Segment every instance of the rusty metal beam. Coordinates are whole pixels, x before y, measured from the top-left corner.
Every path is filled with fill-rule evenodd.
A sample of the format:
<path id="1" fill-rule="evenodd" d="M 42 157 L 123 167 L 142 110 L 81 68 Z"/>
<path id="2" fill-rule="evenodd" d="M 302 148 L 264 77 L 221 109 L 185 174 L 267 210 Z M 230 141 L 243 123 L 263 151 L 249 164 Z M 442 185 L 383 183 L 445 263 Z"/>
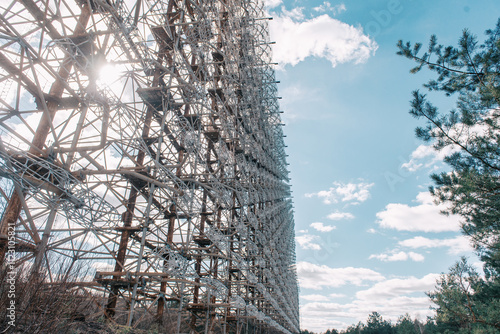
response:
<path id="1" fill-rule="evenodd" d="M 73 59 L 68 55 L 64 59 L 59 72 L 60 79 L 56 80 L 52 85 L 48 95 L 54 98 L 46 103 L 47 109 L 43 113 L 31 144 L 29 152 L 33 154 L 39 155 L 43 152 L 43 148 L 51 127 L 52 121 L 58 109 L 59 100 L 62 96 L 64 90 L 64 86 L 63 82 L 68 79 L 73 65 Z M 8 226 L 15 226 L 22 207 L 22 202 L 18 192 L 14 192 L 11 197 L 4 215 L 0 223 L 0 264 L 4 262 L 5 254 L 7 249 L 5 239 L 7 234 Z M 74 32 L 83 33 L 90 17 L 90 5 L 84 4 L 76 27 Z M 24 0 L 28 8 L 39 22 L 45 22 L 45 16 L 40 16 L 41 10 L 30 0 Z M 7 66 L 14 72 L 17 70 L 12 69 L 4 57 L 0 59 L 2 66 Z M 47 27 L 51 34 L 55 34 L 53 26 L 50 23 Z M 39 91 L 29 83 L 29 90 Z M 28 82 L 26 78 L 22 82 Z M 17 73 L 20 77 L 22 73 Z"/>

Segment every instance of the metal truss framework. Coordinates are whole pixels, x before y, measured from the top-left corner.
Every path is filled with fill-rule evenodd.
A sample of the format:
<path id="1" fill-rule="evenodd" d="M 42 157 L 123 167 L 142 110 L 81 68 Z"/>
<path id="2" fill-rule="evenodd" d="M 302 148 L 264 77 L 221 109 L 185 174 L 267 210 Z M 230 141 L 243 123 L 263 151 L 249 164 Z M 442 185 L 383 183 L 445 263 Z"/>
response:
<path id="1" fill-rule="evenodd" d="M 79 277 L 85 290 L 98 301 L 104 315 L 134 327 L 153 318 L 160 322 L 167 313 L 178 318 L 173 332 L 210 333 L 299 332 L 298 294 L 295 264 L 293 215 L 283 135 L 266 18 L 259 0 L 94 0 L 14 0 L 0 4 L 0 176 L 13 182 L 13 193 L 0 192 L 8 203 L 2 213 L 0 259 L 5 260 L 7 228 L 15 224 L 17 263 L 54 272 L 61 262 L 90 267 L 90 274 Z"/>

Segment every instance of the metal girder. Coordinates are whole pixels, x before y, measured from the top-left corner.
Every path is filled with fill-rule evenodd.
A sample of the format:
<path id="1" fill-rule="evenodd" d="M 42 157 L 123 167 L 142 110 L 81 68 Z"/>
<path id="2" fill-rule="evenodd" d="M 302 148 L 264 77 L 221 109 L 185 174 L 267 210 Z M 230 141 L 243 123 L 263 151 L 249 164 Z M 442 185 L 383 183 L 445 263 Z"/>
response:
<path id="1" fill-rule="evenodd" d="M 62 257 L 91 271 L 74 277 L 108 317 L 134 328 L 152 320 L 161 323 L 168 317 L 176 317 L 176 332 L 299 333 L 298 294 L 295 267 L 294 225 L 284 141 L 267 27 L 262 2 L 244 0 L 176 1 L 38 0 L 22 0 L 1 6 L 0 23 L 0 175 L 14 185 L 16 192 L 0 192 L 7 202 L 0 225 L 0 258 L 3 262 L 7 227 L 15 225 L 19 264 L 32 264 L 32 270 L 56 271 Z"/>

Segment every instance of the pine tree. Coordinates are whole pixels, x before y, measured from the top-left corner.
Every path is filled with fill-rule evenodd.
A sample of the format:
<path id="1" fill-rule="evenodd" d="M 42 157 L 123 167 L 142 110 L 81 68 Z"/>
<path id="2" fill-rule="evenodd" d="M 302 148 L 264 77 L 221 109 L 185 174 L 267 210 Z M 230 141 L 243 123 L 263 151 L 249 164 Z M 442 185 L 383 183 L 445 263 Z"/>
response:
<path id="1" fill-rule="evenodd" d="M 429 294 L 432 301 L 438 306 L 437 311 L 436 321 L 439 332 L 468 333 L 500 333 L 500 299 L 498 293 L 500 290 L 499 281 L 485 281 L 469 263 L 463 258 L 451 268 L 449 273 L 441 276 L 437 283 L 437 289 Z"/>
<path id="2" fill-rule="evenodd" d="M 429 189 L 438 202 L 450 204 L 447 214 L 459 214 L 462 218 L 462 232 L 470 238 L 479 256 L 484 262 L 485 277 L 481 276 L 463 259 L 438 281 L 437 290 L 428 294 L 437 305 L 437 327 L 439 333 L 500 333 L 500 53 L 500 18 L 495 29 L 486 31 L 487 38 L 481 45 L 468 30 L 464 30 L 457 47 L 439 45 L 436 36 L 431 37 L 427 51 L 420 55 L 422 44 L 398 43 L 399 54 L 415 61 L 418 65 L 410 71 L 415 73 L 426 67 L 438 76 L 423 86 L 429 90 L 457 96 L 456 109 L 443 113 L 427 99 L 426 95 L 418 91 L 413 92 L 410 114 L 418 119 L 425 119 L 426 125 L 416 129 L 416 136 L 427 142 L 431 142 L 436 150 L 447 150 L 446 162 L 451 168 L 451 172 L 431 175 L 435 185 Z"/>
<path id="3" fill-rule="evenodd" d="M 395 327 L 395 333 L 400 334 L 418 334 L 421 332 L 416 329 L 414 321 L 411 318 L 409 314 L 405 314 L 404 316 L 399 317 L 399 318 Z"/>
<path id="4" fill-rule="evenodd" d="M 489 275 L 499 275 L 500 269 L 500 173 L 500 18 L 495 29 L 486 31 L 487 39 L 483 44 L 478 44 L 477 38 L 465 29 L 460 39 L 458 47 L 438 45 L 436 36 L 431 37 L 428 49 L 423 55 L 418 55 L 423 44 L 398 43 L 399 54 L 417 62 L 417 66 L 410 71 L 415 73 L 426 67 L 437 74 L 437 78 L 424 85 L 428 90 L 443 92 L 449 96 L 457 93 L 457 108 L 443 114 L 418 90 L 413 92 L 410 114 L 426 121 L 426 126 L 416 128 L 416 136 L 427 142 L 432 142 L 436 150 L 442 150 L 446 148 L 452 152 L 445 158 L 445 162 L 452 168 L 452 172 L 432 175 L 435 185 L 431 190 L 439 201 L 451 204 L 450 210 L 446 213 L 460 214 L 463 218 L 463 232 L 471 238 L 476 249 L 485 263 Z"/>
<path id="5" fill-rule="evenodd" d="M 389 334 L 393 333 L 393 329 L 390 322 L 383 319 L 381 315 L 377 312 L 373 312 L 369 315 L 366 326 L 363 331 L 364 334 Z"/>

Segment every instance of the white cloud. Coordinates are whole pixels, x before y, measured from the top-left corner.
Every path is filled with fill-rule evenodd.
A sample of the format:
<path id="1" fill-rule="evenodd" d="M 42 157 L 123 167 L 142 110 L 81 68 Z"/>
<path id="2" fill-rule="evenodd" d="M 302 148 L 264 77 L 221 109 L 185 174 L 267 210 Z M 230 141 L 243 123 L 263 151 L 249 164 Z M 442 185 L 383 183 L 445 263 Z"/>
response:
<path id="1" fill-rule="evenodd" d="M 337 308 L 342 308 L 343 305 L 332 303 L 309 303 L 301 307 L 300 312 L 300 321 L 301 327 L 310 331 L 317 333 L 321 333 L 333 328 L 340 329 L 345 328 L 351 324 L 345 317 L 339 317 L 335 319 L 331 316 L 343 312 L 342 309 L 338 310 Z M 318 311 L 324 313 L 317 313 Z"/>
<path id="2" fill-rule="evenodd" d="M 404 240 L 397 243 L 401 246 L 415 249 L 422 248 L 430 248 L 447 247 L 449 248 L 448 253 L 455 255 L 473 251 L 468 238 L 464 236 L 458 236 L 454 238 L 450 239 L 431 239 L 419 236 L 410 239 Z"/>
<path id="3" fill-rule="evenodd" d="M 458 145 L 453 144 L 445 147 L 438 151 L 431 145 L 426 145 L 422 144 L 411 154 L 410 159 L 407 163 L 402 164 L 401 168 L 407 168 L 411 173 L 423 167 L 432 167 L 438 162 L 442 162 L 445 157 L 462 150 Z M 488 126 L 484 123 L 476 124 L 470 127 L 465 125 L 462 123 L 458 123 L 447 131 L 447 135 L 455 141 L 460 143 L 465 146 L 469 146 L 469 139 L 476 137 L 485 137 L 492 138 L 488 133 Z M 485 119 L 497 119 L 499 109 L 492 109 L 485 115 Z M 436 133 L 440 131 L 434 130 Z"/>
<path id="4" fill-rule="evenodd" d="M 328 225 L 324 225 L 324 224 L 320 222 L 316 222 L 309 225 L 311 226 L 311 227 L 321 232 L 329 232 L 335 229 L 337 228 L 334 226 Z"/>
<path id="5" fill-rule="evenodd" d="M 324 1 L 322 5 L 313 8 L 313 10 L 319 13 L 333 12 L 333 15 L 337 15 L 345 11 L 346 11 L 346 7 L 344 3 L 339 4 L 334 6 L 329 2 L 328 1 Z"/>
<path id="6" fill-rule="evenodd" d="M 364 318 L 366 322 L 367 315 L 374 311 L 376 311 L 383 315 L 384 319 L 396 322 L 400 316 L 407 313 L 412 317 L 424 320 L 429 316 L 435 315 L 434 311 L 430 309 L 432 304 L 429 298 L 423 294 L 424 291 L 419 291 L 420 297 L 402 296 L 366 300 L 362 299 L 356 300 L 350 310 L 357 315 L 360 320 Z"/>
<path id="7" fill-rule="evenodd" d="M 367 230 L 367 232 L 373 234 L 377 233 L 377 231 L 375 229 L 371 228 Z"/>
<path id="8" fill-rule="evenodd" d="M 425 260 L 424 256 L 418 253 L 412 252 L 397 251 L 393 251 L 393 252 L 374 255 L 370 255 L 369 259 L 375 258 L 385 262 L 389 262 L 402 261 L 412 260 L 417 262 L 421 262 Z"/>
<path id="9" fill-rule="evenodd" d="M 312 301 L 320 302 L 323 301 L 328 301 L 329 299 L 329 298 L 323 295 L 316 294 L 313 294 L 309 295 L 301 295 L 300 298 L 305 300 Z"/>
<path id="10" fill-rule="evenodd" d="M 379 273 L 370 269 L 364 268 L 344 267 L 346 268 L 332 268 L 325 265 L 319 265 L 303 261 L 297 263 L 297 272 L 300 286 L 307 289 L 320 290 L 324 287 L 339 287 L 347 284 L 360 285 L 368 281 L 380 281 L 385 278 Z"/>
<path id="11" fill-rule="evenodd" d="M 341 330 L 360 321 L 366 322 L 366 317 L 374 310 L 366 311 L 366 306 L 355 303 L 344 304 L 321 302 L 313 302 L 302 305 L 300 309 L 301 319 L 301 327 L 317 333 L 325 332 L 328 329 L 334 328 L 338 330 Z M 384 312 L 384 320 L 386 318 Z"/>
<path id="12" fill-rule="evenodd" d="M 329 188 L 329 190 L 324 190 L 317 193 L 308 193 L 304 195 L 309 198 L 315 197 L 322 198 L 325 204 L 331 204 L 340 202 L 347 202 L 350 204 L 358 204 L 367 200 L 370 196 L 369 190 L 375 183 L 367 183 L 363 182 L 357 183 L 349 183 L 345 184 L 338 182 L 333 182 L 334 187 Z"/>
<path id="13" fill-rule="evenodd" d="M 409 162 L 403 163 L 401 167 L 406 169 L 412 172 L 416 171 L 425 165 L 420 161 L 425 158 L 432 157 L 436 157 L 436 150 L 432 146 L 428 145 L 423 145 L 423 144 L 419 146 L 411 153 Z M 436 159 L 432 159 L 433 162 Z"/>
<path id="14" fill-rule="evenodd" d="M 10 118 L 12 119 L 6 121 L 4 127 L 10 127 L 12 131 L 8 128 L 6 132 L 2 133 L 2 140 L 10 146 L 19 148 L 19 150 L 28 150 L 30 145 L 20 139 L 20 138 L 24 138 L 27 142 L 31 142 L 33 138 L 34 134 L 34 129 L 36 129 L 42 114 L 43 113 L 34 113 L 24 118 L 24 122 L 19 123 L 19 119 L 15 118 Z"/>
<path id="15" fill-rule="evenodd" d="M 284 11 L 283 14 L 275 16 L 270 23 L 270 29 L 271 37 L 276 43 L 273 47 L 273 59 L 282 66 L 289 64 L 293 66 L 311 56 L 328 59 L 334 68 L 337 64 L 349 62 L 360 63 L 365 62 L 368 58 L 374 54 L 378 47 L 375 41 L 371 40 L 368 36 L 364 35 L 362 28 L 352 26 L 331 17 L 325 14 L 305 21 L 300 8 L 289 11 Z"/>
<path id="16" fill-rule="evenodd" d="M 417 147 L 411 154 L 408 162 L 402 164 L 401 167 L 406 169 L 411 172 L 415 172 L 423 167 L 428 168 L 434 166 L 438 162 L 443 161 L 444 158 L 449 155 L 460 150 L 461 149 L 455 146 L 450 146 L 446 147 L 439 151 L 435 150 L 432 145 L 426 145 L 422 144 Z"/>
<path id="17" fill-rule="evenodd" d="M 352 214 L 347 212 L 341 212 L 337 211 L 328 215 L 327 218 L 331 220 L 338 220 L 349 219 L 353 219 L 356 217 Z"/>
<path id="18" fill-rule="evenodd" d="M 376 215 L 378 219 L 377 223 L 382 227 L 405 231 L 439 232 L 448 231 L 458 231 L 460 228 L 459 216 L 453 215 L 446 216 L 439 212 L 447 208 L 443 205 L 437 205 L 433 203 L 432 195 L 428 192 L 422 192 L 417 195 L 416 201 L 421 204 L 414 206 L 410 206 L 405 204 L 393 203 L 387 205 L 384 211 L 378 212 Z"/>
<path id="19" fill-rule="evenodd" d="M 411 294 L 417 292 L 425 292 L 433 289 L 440 274 L 433 274 L 431 273 L 421 278 L 417 278 L 412 276 L 404 278 L 395 278 L 376 283 L 370 288 L 356 293 L 357 298 L 364 301 L 377 301 L 394 297 Z"/>
<path id="20" fill-rule="evenodd" d="M 319 244 L 312 242 L 320 238 L 318 236 L 310 235 L 304 235 L 302 236 L 296 236 L 295 238 L 300 247 L 304 249 L 319 250 L 322 248 Z"/>
<path id="21" fill-rule="evenodd" d="M 376 311 L 383 315 L 384 319 L 395 321 L 403 314 L 407 313 L 411 316 L 423 319 L 435 313 L 430 309 L 431 301 L 424 293 L 433 289 L 439 274 L 428 274 L 421 278 L 411 277 L 389 279 L 379 282 L 369 288 L 356 293 L 356 299 L 352 304 L 349 310 L 355 314 L 358 314 L 358 318 L 363 319 L 362 316 L 366 319 L 367 315 L 374 311 Z"/>
<path id="22" fill-rule="evenodd" d="M 282 7 L 282 16 L 285 17 L 289 18 L 295 21 L 300 21 L 305 19 L 305 16 L 303 12 L 304 11 L 304 7 L 296 7 L 290 10 L 286 10 L 286 8 L 284 7 Z"/>
<path id="23" fill-rule="evenodd" d="M 274 8 L 278 6 L 282 3 L 282 0 L 264 0 L 265 6 L 269 9 Z"/>
<path id="24" fill-rule="evenodd" d="M 428 274 L 421 278 L 417 278 L 412 276 L 403 278 L 395 278 L 379 281 L 368 288 L 357 292 L 355 300 L 344 304 L 338 303 L 317 301 L 304 304 L 301 307 L 301 323 L 304 328 L 318 332 L 323 332 L 328 328 L 334 327 L 338 329 L 346 328 L 347 326 L 360 321 L 366 322 L 367 317 L 371 312 L 376 311 L 382 315 L 384 319 L 395 322 L 403 314 L 408 313 L 412 317 L 424 320 L 428 316 L 432 316 L 434 311 L 430 309 L 431 303 L 430 299 L 424 293 L 434 289 L 436 279 L 440 276 L 437 274 Z M 333 327 L 331 323 L 339 323 Z"/>

